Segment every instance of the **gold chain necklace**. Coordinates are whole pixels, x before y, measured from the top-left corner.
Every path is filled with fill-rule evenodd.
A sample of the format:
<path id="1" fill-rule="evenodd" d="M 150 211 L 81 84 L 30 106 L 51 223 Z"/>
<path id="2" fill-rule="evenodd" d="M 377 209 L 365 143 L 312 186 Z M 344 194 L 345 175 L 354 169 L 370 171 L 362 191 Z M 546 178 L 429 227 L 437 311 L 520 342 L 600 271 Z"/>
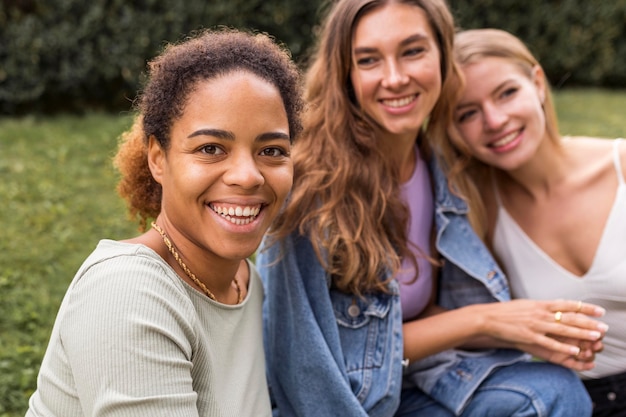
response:
<path id="1" fill-rule="evenodd" d="M 174 247 L 171 241 L 162 228 L 158 226 L 155 222 L 151 222 L 151 227 L 157 231 L 161 236 L 166 246 L 175 259 L 186 274 L 194 283 L 196 283 L 209 298 L 217 302 L 217 300 L 213 293 L 196 277 L 194 273 L 190 271 Z M 242 303 L 242 292 L 238 281 L 235 276 L 232 281 L 235 283 L 237 294 L 237 304 Z"/>

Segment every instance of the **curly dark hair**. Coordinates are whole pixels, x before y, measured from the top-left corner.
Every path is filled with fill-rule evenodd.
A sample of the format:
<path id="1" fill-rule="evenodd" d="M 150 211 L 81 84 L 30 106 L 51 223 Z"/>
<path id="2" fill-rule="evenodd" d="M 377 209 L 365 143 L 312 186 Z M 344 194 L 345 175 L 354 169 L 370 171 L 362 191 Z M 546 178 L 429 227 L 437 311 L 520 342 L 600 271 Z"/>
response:
<path id="1" fill-rule="evenodd" d="M 304 106 L 301 94 L 301 82 L 300 73 L 288 50 L 266 34 L 246 32 L 234 29 L 223 28 L 201 31 L 177 44 L 168 44 L 162 53 L 148 64 L 147 82 L 135 102 L 138 113 L 132 127 L 122 134 L 119 149 L 114 161 L 122 177 L 118 185 L 118 192 L 128 203 L 130 217 L 139 220 L 141 230 L 145 230 L 148 218 L 156 218 L 161 209 L 161 186 L 152 178 L 147 161 L 147 145 L 149 137 L 154 136 L 164 150 L 169 149 L 171 128 L 175 120 L 181 117 L 189 96 L 200 82 L 212 79 L 239 70 L 248 71 L 275 86 L 279 92 L 287 114 L 290 138 L 293 142 L 302 130 L 301 115 Z"/>

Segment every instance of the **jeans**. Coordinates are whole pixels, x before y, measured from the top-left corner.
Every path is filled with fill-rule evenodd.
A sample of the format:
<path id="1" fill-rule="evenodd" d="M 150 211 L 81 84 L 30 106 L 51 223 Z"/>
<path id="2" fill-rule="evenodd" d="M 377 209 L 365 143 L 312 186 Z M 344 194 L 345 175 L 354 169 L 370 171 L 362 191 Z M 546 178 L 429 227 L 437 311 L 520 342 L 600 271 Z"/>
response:
<path id="1" fill-rule="evenodd" d="M 580 417 L 591 416 L 592 408 L 591 401 L 583 384 L 575 373 L 560 366 L 542 362 L 521 362 L 496 369 L 479 387 L 460 417 Z M 401 404 L 395 416 L 400 417 L 455 417 L 454 413 L 437 403 L 425 394 L 415 389 L 405 389 L 402 393 Z"/>
<path id="2" fill-rule="evenodd" d="M 587 389 L 593 402 L 593 417 L 622 417 L 626 416 L 626 372 L 617 375 L 613 375 L 597 379 L 582 380 Z"/>

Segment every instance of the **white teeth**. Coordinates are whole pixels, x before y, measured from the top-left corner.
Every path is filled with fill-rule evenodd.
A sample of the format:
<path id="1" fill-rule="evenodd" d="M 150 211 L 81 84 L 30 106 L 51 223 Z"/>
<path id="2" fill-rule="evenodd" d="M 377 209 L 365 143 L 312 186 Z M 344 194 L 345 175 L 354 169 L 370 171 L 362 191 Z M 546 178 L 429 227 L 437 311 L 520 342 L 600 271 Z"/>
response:
<path id="1" fill-rule="evenodd" d="M 393 107 L 396 108 L 405 106 L 409 104 L 414 100 L 416 96 L 412 95 L 404 98 L 398 99 L 387 100 L 383 100 L 383 104 L 389 107 Z"/>
<path id="2" fill-rule="evenodd" d="M 260 206 L 249 206 L 223 207 L 215 205 L 211 205 L 211 207 L 214 211 L 225 219 L 236 225 L 242 225 L 249 224 L 259 214 L 260 210 Z"/>
<path id="3" fill-rule="evenodd" d="M 519 132 L 514 132 L 497 141 L 493 142 L 490 146 L 493 147 L 500 147 L 505 145 L 511 142 L 517 137 L 518 133 Z"/>

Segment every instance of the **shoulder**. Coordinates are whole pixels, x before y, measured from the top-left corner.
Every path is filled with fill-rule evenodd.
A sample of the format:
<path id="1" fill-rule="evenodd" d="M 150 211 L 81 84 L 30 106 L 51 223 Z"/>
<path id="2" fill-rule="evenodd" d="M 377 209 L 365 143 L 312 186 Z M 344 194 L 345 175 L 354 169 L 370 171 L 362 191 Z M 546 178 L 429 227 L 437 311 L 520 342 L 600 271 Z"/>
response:
<path id="1" fill-rule="evenodd" d="M 626 139 L 618 139 L 591 137 L 584 137 L 580 137 L 564 138 L 563 144 L 567 151 L 571 153 L 574 157 L 580 172 L 603 172 L 610 176 L 614 174 L 616 167 L 620 167 L 622 176 L 626 179 Z M 618 159 L 616 162 L 616 155 Z"/>
<path id="2" fill-rule="evenodd" d="M 105 239 L 101 240 L 93 252 L 88 256 L 79 269 L 75 278 L 75 282 L 80 282 L 86 276 L 98 275 L 103 273 L 107 274 L 114 275 L 111 279 L 115 279 L 121 273 L 126 276 L 131 275 L 141 278 L 146 275 L 159 276 L 163 277 L 174 273 L 160 256 L 150 248 L 140 244 L 127 243 Z"/>
<path id="3" fill-rule="evenodd" d="M 575 158 L 574 160 L 579 162 L 584 167 L 589 167 L 596 164 L 600 164 L 605 167 L 612 165 L 615 143 L 613 139 L 582 136 L 574 137 L 563 137 L 562 144 L 566 152 Z"/>
<path id="4" fill-rule="evenodd" d="M 614 141 L 610 138 L 606 138 L 583 136 L 567 136 L 562 138 L 562 143 L 565 148 L 575 150 L 578 152 L 591 152 L 601 154 L 605 154 L 610 153 L 610 151 L 614 145 Z"/>
<path id="5" fill-rule="evenodd" d="M 107 302 L 111 302 L 115 310 L 134 309 L 140 306 L 144 308 L 161 304 L 167 299 L 167 303 L 176 304 L 185 309 L 191 306 L 183 284 L 172 269 L 155 252 L 143 245 L 123 243 L 110 240 L 102 240 L 95 249 L 87 258 L 76 274 L 67 292 L 66 296 L 68 303 L 91 303 L 99 305 L 106 311 Z"/>

